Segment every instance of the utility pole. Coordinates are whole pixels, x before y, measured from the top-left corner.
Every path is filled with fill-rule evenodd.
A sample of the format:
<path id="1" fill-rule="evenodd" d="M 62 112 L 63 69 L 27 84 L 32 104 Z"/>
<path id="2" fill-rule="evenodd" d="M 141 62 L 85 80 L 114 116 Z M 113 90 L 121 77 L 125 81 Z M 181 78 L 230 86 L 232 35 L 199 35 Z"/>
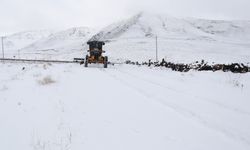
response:
<path id="1" fill-rule="evenodd" d="M 4 60 L 4 37 L 2 35 L 1 39 L 2 43 L 2 57 Z"/>
<path id="2" fill-rule="evenodd" d="M 156 34 L 156 62 L 158 62 L 158 38 Z"/>

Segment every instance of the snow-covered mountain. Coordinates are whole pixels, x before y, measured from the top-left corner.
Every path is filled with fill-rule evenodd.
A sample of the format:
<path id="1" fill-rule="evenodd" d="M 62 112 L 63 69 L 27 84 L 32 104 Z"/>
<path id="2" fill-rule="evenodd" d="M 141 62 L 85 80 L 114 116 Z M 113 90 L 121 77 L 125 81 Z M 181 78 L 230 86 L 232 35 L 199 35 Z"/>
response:
<path id="1" fill-rule="evenodd" d="M 115 58 L 138 60 L 144 60 L 151 59 L 155 60 L 156 38 L 154 37 L 158 36 L 158 43 L 159 57 L 168 59 L 168 60 L 180 62 L 191 62 L 197 60 L 205 59 L 211 62 L 246 62 L 250 60 L 250 21 L 231 21 L 209 20 L 190 18 L 176 18 L 171 16 L 146 13 L 141 13 L 125 21 L 113 24 L 105 28 L 91 38 L 91 40 L 100 40 L 109 41 L 106 48 L 110 55 Z"/>
<path id="2" fill-rule="evenodd" d="M 7 55 L 15 55 L 18 50 L 30 44 L 39 40 L 47 37 L 55 32 L 54 30 L 34 30 L 32 31 L 26 31 L 17 33 L 7 36 L 4 38 L 4 42 L 5 50 Z"/>
<path id="3" fill-rule="evenodd" d="M 233 38 L 236 40 L 241 40 L 237 37 L 242 37 L 241 41 L 242 40 L 248 41 L 250 38 L 250 21 L 232 21 L 210 20 L 190 18 L 176 18 L 171 16 L 165 15 L 160 15 L 147 13 L 143 12 L 136 15 L 130 19 L 113 24 L 105 28 L 93 37 L 92 40 L 104 40 L 120 38 L 148 38 L 157 36 L 160 37 L 183 39 L 195 38 L 198 40 L 206 39 L 204 40 L 214 40 L 219 37 L 228 38 Z"/>
<path id="4" fill-rule="evenodd" d="M 74 27 L 76 28 L 71 28 L 66 30 L 54 33 L 47 37 L 37 41 L 23 48 L 22 47 L 21 53 L 25 55 L 27 57 L 33 56 L 37 57 L 50 58 L 56 57 L 57 58 L 63 57 L 61 58 L 67 57 L 71 57 L 81 55 L 82 51 L 81 50 L 83 47 L 83 43 L 86 43 L 89 39 L 95 32 L 95 30 L 87 27 Z M 74 54 L 77 53 L 76 55 Z"/>
<path id="5" fill-rule="evenodd" d="M 249 62 L 250 58 L 250 21 L 233 21 L 211 20 L 188 18 L 178 18 L 167 15 L 146 13 L 144 12 L 136 15 L 130 18 L 117 23 L 112 24 L 99 31 L 84 27 L 74 28 L 54 33 L 49 32 L 39 34 L 40 38 L 34 38 L 34 36 L 26 35 L 29 42 L 19 45 L 18 50 L 21 46 L 21 57 L 34 57 L 52 59 L 67 59 L 72 60 L 73 57 L 82 57 L 86 52 L 87 48 L 86 41 L 91 40 L 101 40 L 109 42 L 104 46 L 111 61 L 116 59 L 125 60 L 146 61 L 149 59 L 155 60 L 156 51 L 156 35 L 158 38 L 158 51 L 159 59 L 164 58 L 171 61 L 178 62 L 192 62 L 198 60 L 204 59 L 210 62 L 226 63 L 229 62 Z M 14 39 L 18 39 L 19 35 Z"/>

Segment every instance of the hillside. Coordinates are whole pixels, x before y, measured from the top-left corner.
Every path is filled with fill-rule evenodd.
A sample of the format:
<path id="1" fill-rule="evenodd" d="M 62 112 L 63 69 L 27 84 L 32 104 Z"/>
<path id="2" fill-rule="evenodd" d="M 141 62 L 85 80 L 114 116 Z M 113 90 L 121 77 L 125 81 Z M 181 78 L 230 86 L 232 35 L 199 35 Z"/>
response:
<path id="1" fill-rule="evenodd" d="M 141 13 L 125 21 L 113 24 L 105 28 L 95 35 L 91 40 L 100 40 L 109 41 L 106 48 L 109 53 L 109 55 L 115 58 L 138 60 L 146 60 L 151 59 L 155 60 L 155 37 L 158 36 L 158 41 L 159 57 L 176 62 L 192 62 L 196 60 L 206 59 L 210 62 L 246 62 L 250 60 L 250 53 L 249 49 L 250 45 L 250 21 L 224 21 L 208 20 L 189 18 L 176 18 L 171 16 L 150 14 L 148 13 Z"/>
<path id="2" fill-rule="evenodd" d="M 30 31 L 22 32 L 7 36 L 4 40 L 5 52 L 5 56 L 10 58 L 14 57 L 18 58 L 31 58 L 52 59 L 60 58 L 64 59 L 66 56 L 72 58 L 72 57 L 82 55 L 83 44 L 90 39 L 90 37 L 94 35 L 96 31 L 93 29 L 86 27 L 76 27 L 60 31 L 40 30 L 34 31 Z"/>
<path id="3" fill-rule="evenodd" d="M 86 27 L 73 28 L 56 32 L 42 31 L 18 33 L 7 38 L 7 49 L 10 57 L 16 56 L 18 54 L 18 50 L 21 49 L 19 52 L 20 57 L 25 58 L 63 59 L 71 60 L 75 57 L 81 57 L 85 55 L 88 48 L 86 44 L 87 40 L 101 40 L 109 42 L 104 46 L 111 61 L 115 61 L 118 59 L 121 61 L 129 60 L 138 61 L 147 61 L 150 59 L 155 60 L 156 36 L 158 37 L 158 47 L 159 59 L 165 58 L 167 60 L 175 62 L 181 62 L 188 63 L 203 59 L 204 59 L 210 62 L 225 63 L 237 62 L 240 63 L 249 63 L 250 58 L 250 54 L 249 50 L 250 46 L 250 21 L 234 21 L 212 20 L 189 18 L 178 18 L 167 15 L 159 14 L 154 14 L 143 12 L 117 23 L 112 24 L 100 30 L 96 30 Z"/>
<path id="4" fill-rule="evenodd" d="M 17 56 L 18 54 L 18 50 L 22 49 L 24 47 L 37 41 L 47 37 L 57 31 L 47 30 L 35 30 L 33 31 L 27 31 L 21 32 L 6 36 L 4 39 L 4 43 L 6 56 L 10 57 Z"/>
<path id="5" fill-rule="evenodd" d="M 83 47 L 83 43 L 86 43 L 89 39 L 96 31 L 93 29 L 86 27 L 79 27 L 77 28 L 73 28 L 51 34 L 50 36 L 41 40 L 39 40 L 21 49 L 22 54 L 28 54 L 25 56 L 30 58 L 35 57 L 47 59 L 58 59 L 60 58 L 65 59 L 65 57 L 73 59 L 71 58 L 76 57 L 80 55 L 82 55 L 83 51 L 82 52 Z"/>

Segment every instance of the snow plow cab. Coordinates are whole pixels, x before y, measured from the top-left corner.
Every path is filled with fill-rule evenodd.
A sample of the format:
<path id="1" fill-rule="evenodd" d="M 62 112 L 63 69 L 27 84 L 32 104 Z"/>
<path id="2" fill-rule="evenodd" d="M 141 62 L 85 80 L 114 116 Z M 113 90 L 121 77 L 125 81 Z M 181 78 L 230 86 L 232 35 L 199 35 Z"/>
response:
<path id="1" fill-rule="evenodd" d="M 85 63 L 85 67 L 88 67 L 88 64 L 93 64 L 91 63 L 98 64 L 103 64 L 105 69 L 106 68 L 108 67 L 108 57 L 106 56 L 101 55 L 106 52 L 103 49 L 103 45 L 105 45 L 105 43 L 101 41 L 90 41 L 86 43 L 89 45 L 89 51 L 88 49 L 89 55 L 86 55 Z"/>

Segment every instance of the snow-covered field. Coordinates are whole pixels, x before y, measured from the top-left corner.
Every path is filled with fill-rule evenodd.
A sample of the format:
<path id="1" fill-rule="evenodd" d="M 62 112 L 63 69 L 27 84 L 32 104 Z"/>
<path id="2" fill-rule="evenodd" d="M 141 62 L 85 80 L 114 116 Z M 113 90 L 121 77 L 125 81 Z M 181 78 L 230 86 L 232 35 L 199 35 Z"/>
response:
<path id="1" fill-rule="evenodd" d="M 218 72 L 197 72 L 193 71 L 186 73 L 175 72 L 162 68 L 153 68 L 124 65 L 110 66 L 107 70 L 97 66 L 88 68 L 75 64 L 32 64 L 0 63 L 0 150 L 84 150 L 118 150 L 164 150 L 168 149 L 175 150 L 250 150 L 250 144 L 250 74 L 237 74 Z"/>

